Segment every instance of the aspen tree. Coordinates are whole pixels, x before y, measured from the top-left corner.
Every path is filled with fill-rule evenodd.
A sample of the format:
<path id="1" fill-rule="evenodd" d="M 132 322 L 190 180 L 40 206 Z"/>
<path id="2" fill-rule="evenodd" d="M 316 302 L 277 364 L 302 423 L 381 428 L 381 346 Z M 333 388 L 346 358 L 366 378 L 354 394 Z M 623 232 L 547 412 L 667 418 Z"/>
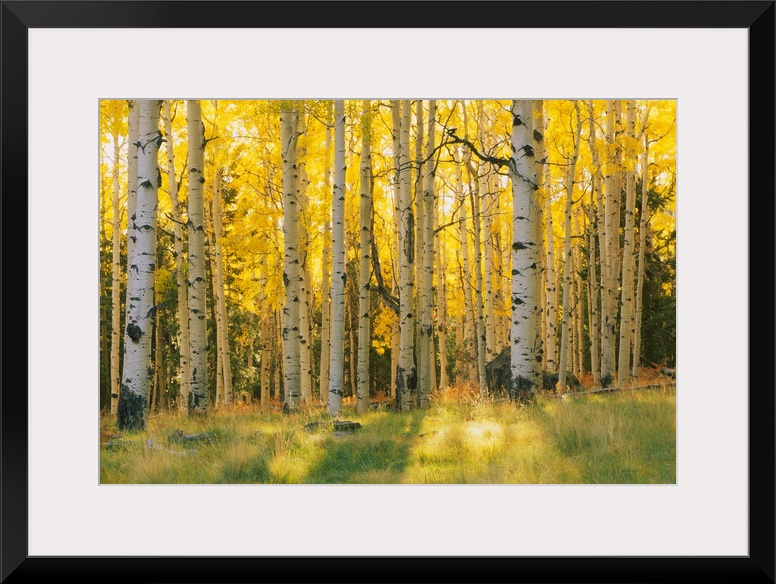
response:
<path id="1" fill-rule="evenodd" d="M 483 294 L 482 260 L 481 237 L 481 212 L 480 179 L 477 174 L 475 165 L 470 162 L 470 171 L 473 181 L 473 187 L 470 191 L 470 200 L 472 208 L 475 266 L 475 284 L 476 314 L 475 319 L 476 341 L 476 358 L 478 377 L 478 384 L 482 395 L 486 393 L 485 360 L 486 347 L 484 303 Z"/>
<path id="2" fill-rule="evenodd" d="M 312 403 L 312 343 L 309 313 L 310 309 L 310 299 L 312 295 L 311 282 L 309 271 L 309 238 L 307 228 L 308 220 L 308 200 L 307 191 L 309 184 L 305 162 L 302 158 L 297 164 L 298 190 L 298 206 L 299 218 L 298 233 L 300 266 L 299 271 L 299 286 L 300 300 L 299 323 L 300 363 L 300 389 L 302 402 L 308 404 Z M 300 123 L 299 134 L 302 135 L 304 125 Z"/>
<path id="3" fill-rule="evenodd" d="M 120 195 L 119 164 L 120 159 L 119 136 L 119 129 L 115 118 L 113 124 L 113 156 L 113 225 L 112 242 L 111 313 L 112 317 L 111 328 L 110 368 L 111 394 L 110 406 L 112 415 L 117 415 L 121 381 L 120 368 L 121 317 L 120 294 L 120 280 L 121 270 L 120 251 L 121 243 L 120 239 L 121 230 Z M 118 117 L 115 112 L 114 117 Z"/>
<path id="4" fill-rule="evenodd" d="M 156 309 L 154 305 L 154 279 L 156 262 L 157 212 L 158 195 L 161 179 L 157 158 L 157 154 L 164 137 L 159 129 L 161 100 L 138 100 L 138 118 L 137 200 L 128 237 L 133 242 L 131 254 L 128 258 L 126 303 L 127 309 L 123 380 L 120 392 L 117 416 L 118 426 L 120 430 L 140 430 L 145 428 L 147 423 L 149 391 L 153 380 L 153 369 L 151 365 L 151 338 Z"/>
<path id="5" fill-rule="evenodd" d="M 640 368 L 643 295 L 643 289 L 645 269 L 645 253 L 646 237 L 650 215 L 648 196 L 649 188 L 648 176 L 649 162 L 649 142 L 646 129 L 648 121 L 649 111 L 647 109 L 642 126 L 643 140 L 643 150 L 641 164 L 642 195 L 639 229 L 639 242 L 638 265 L 636 292 L 635 323 L 632 376 L 636 377 Z"/>
<path id="6" fill-rule="evenodd" d="M 607 246 L 605 226 L 605 209 L 604 202 L 605 194 L 602 188 L 602 172 L 596 142 L 596 124 L 593 100 L 588 100 L 589 122 L 588 146 L 590 151 L 593 170 L 592 177 L 591 204 L 590 263 L 591 269 L 589 273 L 590 303 L 592 310 L 591 319 L 595 321 L 595 331 L 591 330 L 591 361 L 593 372 L 594 386 L 600 386 L 603 368 L 606 326 L 604 322 L 605 308 L 607 294 L 605 289 L 608 278 L 608 263 L 606 258 Z M 597 280 L 596 265 L 600 271 L 600 285 Z M 591 229 L 594 223 L 597 230 Z M 596 236 L 598 245 L 596 250 Z"/>
<path id="7" fill-rule="evenodd" d="M 437 269 L 437 297 L 438 323 L 437 327 L 438 335 L 440 368 L 439 388 L 444 389 L 449 385 L 448 366 L 447 337 L 447 280 L 446 276 L 447 272 L 447 250 L 441 233 L 437 233 L 435 239 L 435 244 L 437 247 L 435 254 Z M 435 215 L 438 219 L 439 207 L 442 203 L 441 194 L 437 205 L 435 205 Z"/>
<path id="8" fill-rule="evenodd" d="M 126 228 L 127 234 L 126 251 L 127 259 L 133 256 L 134 238 L 133 234 L 137 196 L 138 173 L 139 113 L 138 102 L 134 100 L 127 100 L 128 108 L 128 142 L 127 165 L 127 215 Z M 123 384 L 119 383 L 119 390 L 116 395 L 112 397 L 111 407 L 113 412 L 114 406 L 117 416 L 121 388 Z M 124 314 L 124 327 L 128 321 L 129 313 L 129 303 L 125 301 Z M 123 355 L 122 362 L 119 366 L 120 373 L 123 366 Z M 125 345 L 123 350 L 125 355 L 127 349 Z M 125 335 L 126 330 L 120 334 Z"/>
<path id="9" fill-rule="evenodd" d="M 434 179 L 435 169 L 433 157 L 427 162 L 423 198 L 423 223 L 422 227 L 424 248 L 422 258 L 422 292 L 419 296 L 422 305 L 421 312 L 420 342 L 421 362 L 419 398 L 420 408 L 425 408 L 430 405 L 431 397 L 431 375 L 435 367 L 435 362 L 433 350 L 433 316 L 432 312 L 434 257 L 434 232 L 433 227 L 434 213 L 435 183 Z M 434 151 L 435 137 L 436 100 L 430 100 L 429 105 L 427 153 L 430 157 Z"/>
<path id="10" fill-rule="evenodd" d="M 217 335 L 218 339 L 217 348 L 220 359 L 219 376 L 222 382 L 222 398 L 225 406 L 230 406 L 233 400 L 232 378 L 229 345 L 228 320 L 225 298 L 224 271 L 223 263 L 221 198 L 223 168 L 218 167 L 214 174 L 214 183 L 212 207 L 213 241 L 214 285 L 214 298 L 217 308 L 216 313 Z"/>
<path id="11" fill-rule="evenodd" d="M 541 168 L 537 172 L 537 178 L 541 186 L 540 190 L 544 208 L 544 217 L 546 236 L 546 249 L 544 255 L 544 264 L 546 268 L 543 285 L 546 303 L 544 311 L 545 330 L 543 360 L 546 370 L 550 373 L 557 373 L 557 364 L 558 332 L 557 328 L 558 312 L 555 261 L 555 244 L 553 220 L 551 204 L 551 185 L 547 149 L 543 138 L 546 133 L 546 120 L 543 107 L 534 106 L 536 130 L 542 137 L 538 142 L 536 148 L 536 158 L 541 164 Z"/>
<path id="12" fill-rule="evenodd" d="M 392 290 L 395 297 L 399 298 L 399 265 L 400 231 L 399 211 L 401 198 L 400 193 L 399 177 L 400 173 L 399 167 L 401 144 L 401 100 L 391 100 L 391 107 L 392 123 L 391 127 L 393 162 L 393 187 L 394 199 L 393 203 L 394 213 L 394 225 L 392 247 Z M 392 315 L 391 338 L 391 398 L 398 399 L 396 392 L 400 344 L 400 315 Z"/>
<path id="13" fill-rule="evenodd" d="M 298 231 L 299 215 L 298 208 L 297 151 L 298 131 L 298 112 L 295 105 L 285 101 L 281 105 L 280 129 L 281 139 L 283 202 L 284 264 L 285 303 L 283 310 L 282 336 L 283 346 L 284 411 L 291 412 L 298 410 L 301 402 L 300 369 L 299 319 L 300 307 L 299 276 L 300 269 Z"/>
<path id="14" fill-rule="evenodd" d="M 271 322 L 271 314 L 265 314 L 262 319 L 261 330 L 261 378 L 260 376 L 261 389 L 260 402 L 264 407 L 268 404 L 270 397 L 270 367 L 272 343 L 273 338 Z"/>
<path id="15" fill-rule="evenodd" d="M 570 327 L 573 326 L 571 303 L 571 291 L 573 279 L 572 268 L 571 240 L 572 232 L 572 199 L 581 133 L 581 120 L 579 104 L 576 100 L 574 106 L 577 119 L 577 125 L 574 140 L 574 150 L 570 163 L 566 183 L 565 234 L 563 272 L 563 288 L 560 353 L 558 376 L 558 392 L 566 391 L 566 376 L 569 365 L 569 352 L 571 341 L 571 332 Z"/>
<path id="16" fill-rule="evenodd" d="M 491 209 L 494 197 L 490 188 L 491 176 L 484 164 L 481 164 L 479 174 L 480 209 L 479 213 L 482 219 L 484 286 L 484 312 L 485 360 L 489 362 L 497 356 L 495 345 L 496 332 L 494 314 L 494 305 L 492 245 L 492 224 Z M 480 139 L 483 149 L 487 151 L 486 142 L 486 122 L 483 110 L 483 103 L 481 99 L 478 103 L 478 122 L 480 134 Z"/>
<path id="17" fill-rule="evenodd" d="M 458 203 L 458 222 L 461 251 L 460 259 L 461 263 L 461 287 L 464 301 L 463 332 L 463 338 L 460 344 L 463 348 L 460 352 L 462 362 L 462 369 L 467 379 L 471 380 L 477 367 L 476 352 L 477 345 L 476 340 L 474 302 L 472 296 L 471 273 L 471 264 L 468 237 L 468 215 L 461 167 L 464 163 L 464 157 L 459 149 L 458 156 L 458 161 L 455 165 L 456 179 L 456 195 Z"/>
<path id="18" fill-rule="evenodd" d="M 334 100 L 335 177 L 332 204 L 332 305 L 328 411 L 333 418 L 341 414 L 344 379 L 345 296 L 346 275 L 345 266 L 345 230 L 344 226 L 345 216 L 345 175 L 346 171 L 345 154 L 345 123 L 344 100 Z"/>
<path id="19" fill-rule="evenodd" d="M 422 385 L 428 381 L 426 363 L 423 359 L 425 352 L 421 345 L 421 322 L 424 290 L 422 284 L 423 278 L 424 230 L 424 201 L 423 196 L 425 175 L 423 157 L 424 125 L 423 100 L 418 98 L 415 102 L 415 157 L 412 165 L 415 170 L 415 174 L 411 196 L 412 200 L 414 216 L 413 228 L 414 252 L 413 279 L 416 284 L 413 289 L 414 293 L 415 335 L 415 345 L 417 349 L 418 396 L 425 391 Z"/>
<path id="20" fill-rule="evenodd" d="M 177 310 L 180 334 L 180 395 L 177 401 L 179 409 L 183 412 L 188 406 L 189 380 L 189 355 L 190 349 L 188 319 L 187 287 L 184 266 L 185 255 L 184 251 L 183 230 L 184 223 L 181 203 L 178 196 L 178 186 L 175 173 L 175 163 L 173 143 L 171 104 L 170 100 L 165 100 L 163 106 L 167 153 L 167 171 L 174 232 L 174 246 L 177 294 Z"/>
<path id="21" fill-rule="evenodd" d="M 624 238 L 622 266 L 621 295 L 620 330 L 618 364 L 618 385 L 625 388 L 630 382 L 630 350 L 631 336 L 634 332 L 632 320 L 634 278 L 633 269 L 633 259 L 635 232 L 634 216 L 635 210 L 635 172 L 632 164 L 628 164 L 626 171 L 626 192 Z M 635 143 L 635 102 L 629 99 L 626 103 L 626 138 Z"/>
<path id="22" fill-rule="evenodd" d="M 611 386 L 614 381 L 615 357 L 615 344 L 616 278 L 616 257 L 619 252 L 619 200 L 618 187 L 614 176 L 617 170 L 616 164 L 611 161 L 607 160 L 604 181 L 605 192 L 604 201 L 604 217 L 605 249 L 601 249 L 604 260 L 602 267 L 602 296 L 601 383 L 605 386 Z M 614 100 L 608 100 L 606 115 L 606 140 L 607 146 L 613 144 L 615 139 L 615 107 Z"/>
<path id="23" fill-rule="evenodd" d="M 331 253 L 331 220 L 328 216 L 324 221 L 323 236 L 323 248 L 321 264 L 322 281 L 321 286 L 321 344 L 320 367 L 320 400 L 322 404 L 328 404 L 330 353 L 331 301 L 331 280 L 330 275 Z M 332 119 L 332 104 L 330 101 L 327 105 L 326 118 L 324 165 L 324 189 L 328 196 L 332 189 L 331 174 L 332 160 L 331 156 L 333 124 Z"/>
<path id="24" fill-rule="evenodd" d="M 544 100 L 531 100 L 531 129 L 532 144 L 534 151 L 534 165 L 533 174 L 535 182 L 535 204 L 537 215 L 533 223 L 535 231 L 533 239 L 537 247 L 537 267 L 534 272 L 535 286 L 538 296 L 537 300 L 539 316 L 539 322 L 536 340 L 536 356 L 538 375 L 541 376 L 546 362 L 545 351 L 546 329 L 546 317 L 544 309 L 547 294 L 544 284 L 546 256 L 543 252 L 543 241 L 544 237 L 543 216 L 544 189 L 542 187 L 546 179 L 545 171 L 548 167 L 545 163 L 546 154 L 544 144 Z"/>
<path id="25" fill-rule="evenodd" d="M 540 362 L 536 362 L 537 349 L 541 346 L 536 337 L 540 334 L 539 301 L 540 294 L 536 289 L 535 271 L 539 262 L 539 247 L 534 240 L 536 229 L 534 223 L 538 217 L 535 193 L 537 187 L 535 173 L 532 127 L 532 105 L 530 100 L 513 100 L 512 105 L 512 155 L 510 161 L 513 195 L 512 221 L 513 225 L 512 244 L 512 282 L 510 339 L 511 349 L 511 394 L 514 399 L 522 400 L 531 399 L 537 388 L 541 386 Z"/>
<path id="26" fill-rule="evenodd" d="M 187 281 L 189 317 L 190 361 L 189 393 L 187 406 L 189 415 L 201 415 L 207 413 L 208 404 L 207 381 L 206 283 L 205 278 L 205 244 L 204 168 L 204 145 L 205 141 L 200 102 L 196 100 L 187 100 L 188 161 L 188 178 L 189 188 L 188 211 L 188 277 Z"/>
<path id="27" fill-rule="evenodd" d="M 581 275 L 582 267 L 582 253 L 579 245 L 574 245 L 572 251 L 574 258 L 574 280 L 575 300 L 574 304 L 575 312 L 575 345 L 576 357 L 575 362 L 576 366 L 573 370 L 576 376 L 579 377 L 584 373 L 584 288 Z M 579 205 L 574 212 L 575 231 L 578 237 L 583 237 L 584 232 L 580 217 L 581 213 Z M 579 130 L 581 131 L 581 122 Z"/>
<path id="28" fill-rule="evenodd" d="M 368 99 L 363 101 L 361 168 L 360 169 L 359 240 L 359 262 L 358 357 L 357 386 L 357 411 L 362 414 L 369 410 L 369 373 L 370 329 L 370 289 L 371 267 L 372 221 L 372 201 L 371 182 L 372 178 L 371 151 L 372 132 L 371 125 L 371 103 Z"/>
<path id="29" fill-rule="evenodd" d="M 409 146 L 410 112 L 410 100 L 402 100 L 399 159 L 399 181 L 400 201 L 398 217 L 400 230 L 399 237 L 399 262 L 400 276 L 399 280 L 400 304 L 400 347 L 396 378 L 396 392 L 399 411 L 409 411 L 413 405 L 413 395 L 417 387 L 417 377 L 414 356 L 414 327 L 415 317 L 413 313 L 414 281 L 413 277 L 414 255 L 414 216 L 411 197 Z"/>

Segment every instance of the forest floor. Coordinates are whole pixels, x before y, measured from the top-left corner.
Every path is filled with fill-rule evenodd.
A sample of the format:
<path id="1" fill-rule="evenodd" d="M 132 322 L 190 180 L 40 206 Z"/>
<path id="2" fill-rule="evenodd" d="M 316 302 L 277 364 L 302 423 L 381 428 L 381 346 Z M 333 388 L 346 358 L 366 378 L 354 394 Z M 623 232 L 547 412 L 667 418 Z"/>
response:
<path id="1" fill-rule="evenodd" d="M 268 483 L 297 484 L 469 484 L 674 484 L 676 480 L 676 391 L 672 381 L 646 388 L 562 398 L 540 397 L 530 407 L 478 398 L 465 387 L 452 388 L 435 398 L 429 409 L 400 413 L 376 403 L 368 414 L 358 414 L 346 400 L 342 418 L 362 425 L 353 431 L 336 431 L 324 408 L 316 407 L 290 415 L 281 414 L 278 407 L 240 404 L 228 411 L 216 411 L 203 421 L 173 412 L 151 415 L 146 431 L 120 434 L 110 416 L 101 418 L 101 483 L 146 484 L 245 484 Z"/>

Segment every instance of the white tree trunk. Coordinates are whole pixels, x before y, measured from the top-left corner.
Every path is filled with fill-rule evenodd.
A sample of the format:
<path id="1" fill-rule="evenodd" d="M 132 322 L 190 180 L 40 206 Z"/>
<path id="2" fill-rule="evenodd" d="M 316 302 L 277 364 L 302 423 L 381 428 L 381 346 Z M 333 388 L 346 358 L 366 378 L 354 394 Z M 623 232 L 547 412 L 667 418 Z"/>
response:
<path id="1" fill-rule="evenodd" d="M 626 172 L 626 196 L 623 257 L 622 264 L 621 299 L 620 330 L 618 368 L 618 385 L 623 388 L 630 384 L 630 350 L 631 336 L 634 332 L 632 319 L 634 283 L 633 263 L 635 232 L 635 172 L 630 164 Z M 635 101 L 626 101 L 626 134 L 629 139 L 635 141 Z"/>
<path id="2" fill-rule="evenodd" d="M 569 366 L 570 326 L 573 326 L 571 306 L 571 290 L 573 278 L 572 269 L 571 241 L 572 229 L 572 198 L 581 132 L 581 118 L 579 104 L 575 100 L 575 111 L 577 115 L 577 122 L 574 151 L 570 163 L 566 185 L 565 230 L 564 261 L 563 267 L 564 279 L 563 289 L 560 354 L 558 376 L 558 392 L 566 391 L 566 376 Z"/>
<path id="3" fill-rule="evenodd" d="M 584 288 L 581 275 L 582 265 L 582 253 L 579 245 L 573 246 L 574 262 L 574 273 L 576 298 L 575 303 L 575 336 L 576 366 L 573 371 L 578 378 L 584 374 Z M 580 218 L 580 207 L 576 207 L 574 219 L 576 224 L 576 233 L 578 237 L 583 237 L 584 231 Z"/>
<path id="4" fill-rule="evenodd" d="M 111 313 L 112 317 L 111 330 L 110 376 L 111 384 L 111 415 L 116 416 L 118 412 L 118 406 L 120 390 L 120 350 L 121 334 L 120 277 L 121 215 L 120 211 L 119 150 L 118 131 L 116 127 L 113 136 L 114 153 L 113 168 L 113 222 L 112 245 L 112 281 Z"/>
<path id="5" fill-rule="evenodd" d="M 335 175 L 332 205 L 332 310 L 328 410 L 330 416 L 337 417 L 341 414 L 344 378 L 345 296 L 346 275 L 345 264 L 345 229 L 344 225 L 345 217 L 345 123 L 344 100 L 334 100 L 335 144 Z"/>
<path id="6" fill-rule="evenodd" d="M 447 338 L 447 292 L 446 277 L 447 271 L 446 248 L 441 233 L 437 233 L 435 239 L 436 251 L 435 255 L 437 270 L 437 308 L 438 314 L 437 323 L 439 354 L 440 366 L 439 387 L 442 391 L 449 386 L 448 365 Z M 439 213 L 439 205 L 443 204 L 441 199 L 443 195 L 440 195 L 438 203 L 435 208 L 435 214 L 438 219 Z"/>
<path id="7" fill-rule="evenodd" d="M 297 161 L 298 181 L 299 221 L 298 225 L 299 255 L 300 264 L 299 275 L 300 310 L 299 319 L 300 365 L 300 388 L 302 402 L 308 405 L 312 403 L 312 345 L 310 321 L 309 315 L 312 292 L 308 261 L 309 238 L 307 228 L 307 210 L 308 204 L 307 189 L 309 182 L 306 171 L 306 166 L 303 162 Z M 299 134 L 302 134 L 304 124 L 300 124 Z"/>
<path id="8" fill-rule="evenodd" d="M 468 237 L 468 215 L 461 167 L 464 163 L 463 158 L 459 150 L 458 160 L 455 164 L 456 180 L 456 198 L 459 203 L 459 214 L 458 218 L 459 236 L 461 244 L 461 287 L 464 300 L 464 313 L 463 338 L 460 344 L 459 355 L 460 364 L 459 369 L 464 375 L 467 380 L 471 380 L 474 376 L 477 364 L 476 355 L 476 339 L 474 305 L 472 296 L 471 273 L 471 264 Z"/>
<path id="9" fill-rule="evenodd" d="M 401 115 L 401 102 L 397 100 L 391 100 L 392 126 L 391 125 L 393 163 L 394 223 L 392 249 L 392 291 L 395 297 L 399 297 L 399 263 L 400 235 L 399 214 L 400 202 L 399 169 Z M 392 323 L 391 328 L 392 335 L 391 346 L 391 379 L 390 394 L 392 399 L 397 399 L 396 390 L 397 379 L 396 374 L 398 370 L 400 345 L 400 325 L 399 316 L 392 314 L 391 319 Z"/>
<path id="10" fill-rule="evenodd" d="M 127 258 L 132 257 L 135 238 L 133 234 L 136 215 L 137 188 L 138 182 L 138 151 L 139 121 L 139 109 L 137 101 L 128 100 L 128 143 L 127 166 L 127 216 L 126 227 L 127 235 L 126 254 Z M 129 305 L 125 300 L 124 315 L 124 327 L 128 323 L 129 313 Z M 118 404 L 122 384 L 120 383 L 118 392 L 116 396 L 116 412 L 118 416 Z M 124 356 L 122 355 L 122 361 L 119 365 L 119 380 L 122 373 Z M 125 356 L 126 352 L 126 345 L 123 350 Z M 121 334 L 125 335 L 125 330 Z"/>
<path id="11" fill-rule="evenodd" d="M 415 173 L 411 195 L 414 215 L 413 233 L 414 251 L 413 279 L 416 284 L 414 287 L 415 341 L 417 356 L 416 366 L 418 378 L 418 400 L 421 393 L 428 391 L 422 386 L 429 382 L 428 373 L 426 363 L 423 359 L 426 352 L 422 347 L 421 336 L 422 311 L 424 290 L 422 284 L 423 280 L 424 228 L 424 201 L 423 197 L 425 173 L 423 161 L 423 152 L 424 130 L 423 99 L 417 99 L 415 105 L 415 156 L 413 166 Z"/>
<path id="12" fill-rule="evenodd" d="M 601 297 L 597 274 L 597 266 L 601 268 L 601 280 L 604 281 L 604 265 L 605 261 L 603 256 L 604 246 L 599 244 L 598 255 L 596 251 L 596 235 L 600 244 L 605 243 L 601 208 L 601 173 L 595 143 L 595 125 L 593 101 L 588 101 L 589 125 L 588 144 L 591 155 L 592 169 L 592 182 L 590 202 L 590 218 L 588 277 L 588 295 L 590 319 L 591 365 L 594 386 L 599 386 L 601 378 L 601 338 L 599 301 Z"/>
<path id="13" fill-rule="evenodd" d="M 270 368 L 271 352 L 274 340 L 273 329 L 270 322 L 271 314 L 266 314 L 262 317 L 261 334 L 261 376 L 260 380 L 261 386 L 261 390 L 260 401 L 262 406 L 267 406 L 270 399 Z"/>
<path id="14" fill-rule="evenodd" d="M 473 188 L 471 192 L 474 244 L 475 268 L 475 281 L 476 315 L 475 319 L 476 341 L 476 351 L 479 393 L 484 396 L 486 392 L 485 359 L 486 347 L 485 323 L 482 268 L 481 223 L 481 211 L 480 178 L 476 173 L 476 168 L 473 164 L 470 169 L 472 175 Z"/>
<path id="15" fill-rule="evenodd" d="M 510 166 L 513 192 L 512 270 L 511 325 L 510 335 L 511 353 L 511 397 L 520 400 L 531 399 L 537 388 L 541 387 L 540 361 L 535 360 L 541 347 L 540 332 L 540 294 L 536 287 L 536 270 L 539 263 L 540 246 L 535 240 L 538 212 L 535 191 L 537 187 L 532 128 L 532 104 L 530 100 L 514 100 L 512 104 L 512 154 Z"/>
<path id="16" fill-rule="evenodd" d="M 492 175 L 484 164 L 479 164 L 479 170 L 480 179 L 479 188 L 481 204 L 479 213 L 482 219 L 484 286 L 484 309 L 485 361 L 490 362 L 497 356 L 496 345 L 496 331 L 494 313 L 493 267 L 492 216 L 492 210 L 495 200 L 492 188 L 491 179 Z M 483 110 L 483 103 L 481 99 L 478 103 L 478 124 L 480 128 L 480 135 L 483 148 L 488 148 L 490 144 L 486 134 L 486 121 Z"/>
<path id="17" fill-rule="evenodd" d="M 361 193 L 359 208 L 359 242 L 360 246 L 359 263 L 358 361 L 357 382 L 357 412 L 366 413 L 369 409 L 369 358 L 371 341 L 370 324 L 371 326 L 370 314 L 371 245 L 372 241 L 372 202 L 371 183 L 372 177 L 371 154 L 371 104 L 370 100 L 364 100 L 363 106 L 361 164 L 360 171 L 360 189 Z"/>
<path id="18" fill-rule="evenodd" d="M 610 387 L 614 380 L 615 366 L 616 290 L 616 257 L 619 252 L 619 195 L 614 175 L 617 171 L 615 165 L 607 160 L 604 184 L 605 188 L 604 209 L 605 220 L 604 227 L 606 246 L 602 253 L 604 260 L 602 272 L 602 315 L 601 380 L 602 385 Z M 615 107 L 614 100 L 609 100 L 607 104 L 606 127 L 606 138 L 607 144 L 613 144 L 615 137 Z"/>
<path id="19" fill-rule="evenodd" d="M 163 138 L 159 128 L 161 102 L 157 100 L 139 100 L 137 104 L 139 120 L 138 127 L 139 149 L 137 171 L 137 202 L 129 238 L 133 240 L 132 255 L 128 258 L 126 303 L 127 311 L 123 381 L 120 393 L 117 417 L 120 430 L 134 430 L 145 429 L 147 422 L 149 390 L 153 381 L 153 371 L 151 360 L 151 339 L 156 309 L 154 305 L 154 280 L 156 260 L 156 239 L 158 191 L 161 181 L 161 176 L 158 165 L 157 154 Z"/>
<path id="20" fill-rule="evenodd" d="M 183 268 L 185 257 L 184 253 L 183 230 L 184 225 L 182 207 L 178 197 L 178 185 L 176 179 L 171 114 L 171 102 L 167 99 L 164 103 L 164 121 L 166 138 L 167 158 L 167 167 L 169 190 L 174 226 L 174 242 L 178 304 L 177 309 L 180 333 L 180 395 L 176 401 L 179 409 L 183 411 L 187 408 L 189 388 L 189 357 L 190 349 L 188 319 L 187 287 L 185 273 Z"/>
<path id="21" fill-rule="evenodd" d="M 636 377 L 640 368 L 643 295 L 643 288 L 645 269 L 645 246 L 650 214 L 648 198 L 649 185 L 648 178 L 648 163 L 649 143 L 645 128 L 643 132 L 644 144 L 644 151 L 642 157 L 642 204 L 640 216 L 638 270 L 636 292 L 635 323 L 632 376 Z M 643 125 L 646 129 L 648 118 L 648 113 L 645 117 Z"/>
<path id="22" fill-rule="evenodd" d="M 207 371 L 207 350 L 205 256 L 204 175 L 204 127 L 202 122 L 200 101 L 196 100 L 188 100 L 187 105 L 189 187 L 188 216 L 188 293 L 190 352 L 190 368 L 189 393 L 187 406 L 189 415 L 201 415 L 207 413 L 208 403 Z"/>
<path id="23" fill-rule="evenodd" d="M 419 406 L 424 409 L 430 405 L 432 388 L 431 383 L 431 375 L 435 367 L 435 363 L 433 351 L 433 342 L 434 332 L 432 307 L 433 289 L 434 253 L 434 231 L 433 227 L 435 188 L 435 174 L 434 160 L 430 159 L 426 166 L 426 174 L 424 182 L 423 207 L 423 222 L 422 229 L 424 246 L 422 258 L 422 283 L 420 287 L 424 292 L 420 295 L 421 309 L 421 316 L 420 339 L 421 363 L 419 393 Z M 435 149 L 435 134 L 436 100 L 429 100 L 428 137 L 427 152 L 430 157 Z"/>
<path id="24" fill-rule="evenodd" d="M 417 377 L 414 356 L 414 327 L 413 300 L 414 280 L 413 276 L 414 258 L 414 216 L 411 195 L 411 179 L 409 154 L 410 100 L 403 100 L 401 106 L 401 122 L 399 160 L 399 173 L 400 201 L 398 218 L 400 230 L 399 242 L 400 288 L 400 348 L 396 379 L 396 394 L 400 411 L 409 411 L 413 406 L 413 394 L 417 387 Z"/>
<path id="25" fill-rule="evenodd" d="M 280 121 L 282 162 L 284 255 L 284 268 L 285 300 L 282 324 L 284 389 L 285 396 L 284 411 L 291 412 L 298 410 L 301 403 L 299 323 L 300 309 L 300 270 L 298 228 L 299 217 L 298 206 L 298 183 L 296 173 L 298 112 L 293 109 L 293 105 L 287 102 L 283 102 Z"/>
<path id="26" fill-rule="evenodd" d="M 546 237 L 541 237 L 540 241 L 546 240 L 546 250 L 544 254 L 543 263 L 545 270 L 543 281 L 543 287 L 545 300 L 544 319 L 543 365 L 549 373 L 557 373 L 558 345 L 558 332 L 557 328 L 558 314 L 555 260 L 555 242 L 551 203 L 551 189 L 548 154 L 544 139 L 546 131 L 546 124 L 542 100 L 534 100 L 534 106 L 535 138 L 537 132 L 542 138 L 536 140 L 536 158 L 540 165 L 537 171 L 537 178 L 540 188 L 540 199 L 544 208 L 544 218 Z"/>
<path id="27" fill-rule="evenodd" d="M 321 310 L 322 314 L 321 321 L 321 353 L 320 358 L 319 397 L 321 404 L 328 404 L 330 355 L 331 313 L 331 280 L 330 275 L 331 253 L 331 222 L 329 218 L 324 221 L 323 238 L 323 249 L 321 267 L 322 278 L 321 291 Z M 325 150 L 324 189 L 328 196 L 332 188 L 331 177 L 331 162 L 332 134 L 333 128 L 331 103 L 327 110 L 327 126 L 325 132 Z"/>
<path id="28" fill-rule="evenodd" d="M 133 228 L 133 222 L 135 218 L 136 208 L 138 181 L 138 162 L 139 150 L 138 146 L 139 128 L 139 110 L 138 101 L 133 101 L 128 101 L 129 106 L 128 123 L 128 155 L 127 159 L 128 181 L 127 204 L 127 258 L 133 253 L 132 248 L 134 241 L 129 235 Z"/>
<path id="29" fill-rule="evenodd" d="M 215 258 L 215 280 L 217 288 L 216 300 L 218 304 L 218 345 L 218 349 L 221 359 L 221 371 L 223 386 L 223 404 L 229 408 L 233 401 L 232 379 L 229 344 L 228 323 L 228 316 L 225 299 L 224 271 L 223 264 L 222 236 L 221 197 L 222 168 L 218 168 L 215 174 L 213 200 L 213 224 L 214 230 L 213 234 Z"/>

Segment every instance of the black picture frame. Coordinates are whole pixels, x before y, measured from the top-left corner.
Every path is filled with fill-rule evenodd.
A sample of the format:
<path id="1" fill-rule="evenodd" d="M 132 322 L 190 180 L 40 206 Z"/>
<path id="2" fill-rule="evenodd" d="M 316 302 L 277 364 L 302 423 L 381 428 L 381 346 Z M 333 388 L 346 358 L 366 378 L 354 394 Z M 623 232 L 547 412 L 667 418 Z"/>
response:
<path id="1" fill-rule="evenodd" d="M 571 1 L 515 2 L 477 2 L 478 11 L 467 11 L 465 22 L 451 9 L 460 3 L 412 2 L 413 19 L 394 9 L 398 2 L 362 2 L 359 11 L 344 2 L 294 2 L 294 27 L 370 27 L 367 14 L 380 13 L 379 27 L 504 27 L 507 21 L 518 27 L 577 28 L 581 27 L 744 28 L 749 30 L 750 274 L 750 323 L 749 372 L 740 372 L 749 385 L 749 555 L 745 557 L 343 557 L 29 557 L 27 551 L 27 475 L 28 405 L 25 379 L 31 356 L 27 352 L 27 329 L 13 321 L 8 325 L 6 381 L 1 392 L 1 515 L 0 582 L 54 582 L 72 578 L 80 582 L 385 582 L 774 582 L 774 378 L 762 370 L 773 366 L 774 237 L 774 1 Z M 125 27 L 268 27 L 271 17 L 285 2 L 219 1 L 2 1 L 2 95 L 1 114 L 2 199 L 6 252 L 3 256 L 4 274 L 13 276 L 4 304 L 14 313 L 29 313 L 27 281 L 27 249 L 18 243 L 28 241 L 28 146 L 27 33 L 31 27 Z M 753 325 L 752 317 L 771 326 Z"/>

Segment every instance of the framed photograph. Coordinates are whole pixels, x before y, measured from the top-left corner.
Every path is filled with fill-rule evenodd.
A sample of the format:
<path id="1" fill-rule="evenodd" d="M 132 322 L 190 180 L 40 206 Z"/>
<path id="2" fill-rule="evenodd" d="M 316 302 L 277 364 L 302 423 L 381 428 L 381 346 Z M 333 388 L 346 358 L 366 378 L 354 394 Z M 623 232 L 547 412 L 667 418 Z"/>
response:
<path id="1" fill-rule="evenodd" d="M 760 372 L 773 359 L 774 75 L 774 2 L 695 1 L 683 2 L 398 2 L 68 1 L 2 1 L 2 183 L 7 313 L 27 312 L 26 334 L 19 340 L 15 320 L 7 321 L 6 380 L 2 393 L 2 507 L 0 581 L 9 583 L 74 578 L 81 582 L 384 582 L 416 580 L 426 582 L 774 582 L 774 400 L 772 379 Z M 106 484 L 100 466 L 99 245 L 101 100 L 196 98 L 230 100 L 324 99 L 435 99 L 673 100 L 676 108 L 676 480 L 642 484 Z"/>

